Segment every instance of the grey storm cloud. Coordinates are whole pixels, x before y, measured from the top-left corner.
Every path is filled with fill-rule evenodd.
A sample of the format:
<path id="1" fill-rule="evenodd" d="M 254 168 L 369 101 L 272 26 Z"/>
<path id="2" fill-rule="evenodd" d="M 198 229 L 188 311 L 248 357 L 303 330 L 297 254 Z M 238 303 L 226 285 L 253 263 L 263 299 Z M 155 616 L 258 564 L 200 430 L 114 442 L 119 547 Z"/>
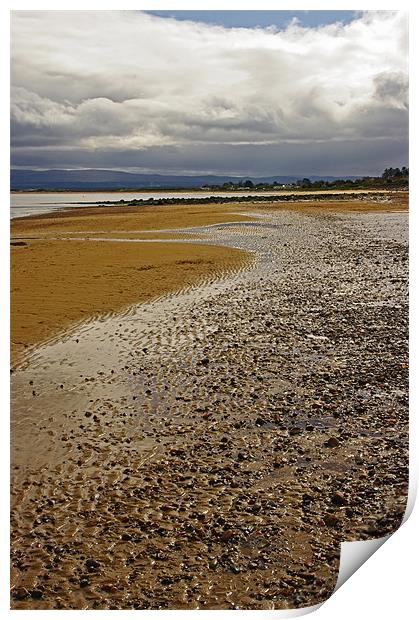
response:
<path id="1" fill-rule="evenodd" d="M 405 14 L 397 12 L 368 12 L 346 25 L 336 24 L 306 29 L 293 22 L 286 30 L 231 28 L 161 18 L 135 11 L 64 12 L 21 11 L 12 13 L 12 74 L 11 109 L 12 161 L 15 166 L 136 168 L 160 171 L 199 172 L 208 171 L 257 174 L 276 172 L 314 172 L 313 166 L 323 167 L 319 174 L 359 173 L 361 164 L 375 170 L 390 158 L 388 165 L 407 162 L 407 27 Z"/>
<path id="2" fill-rule="evenodd" d="M 388 73 L 384 72 L 376 76 L 374 81 L 376 89 L 375 90 L 375 94 L 377 98 L 389 107 L 407 109 L 408 107 L 408 82 L 407 75 L 401 72 Z"/>

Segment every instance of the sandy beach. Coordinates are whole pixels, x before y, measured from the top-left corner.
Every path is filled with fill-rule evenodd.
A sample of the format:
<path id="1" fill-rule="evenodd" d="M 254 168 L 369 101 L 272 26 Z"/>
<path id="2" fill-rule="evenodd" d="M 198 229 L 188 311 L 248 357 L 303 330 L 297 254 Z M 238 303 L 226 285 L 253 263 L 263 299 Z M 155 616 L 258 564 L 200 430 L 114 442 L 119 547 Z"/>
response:
<path id="1" fill-rule="evenodd" d="M 149 244 L 89 241 L 31 240 L 24 245 L 12 246 L 12 304 L 16 311 L 13 315 L 11 324 L 13 361 L 20 361 L 28 348 L 54 337 L 64 329 L 84 319 L 120 310 L 132 304 L 158 297 L 163 294 L 189 286 L 212 274 L 240 266 L 247 258 L 244 252 L 208 246 L 157 243 Z"/>
<path id="2" fill-rule="evenodd" d="M 394 531 L 402 521 L 407 495 L 407 194 L 398 193 L 385 202 L 371 200 L 283 205 L 247 204 L 76 209 L 12 221 L 12 244 L 12 261 L 12 336 L 16 365 L 12 374 L 12 608 L 17 609 L 283 609 L 313 605 L 328 598 L 336 583 L 341 541 L 379 538 Z"/>
<path id="3" fill-rule="evenodd" d="M 16 219 L 11 222 L 11 303 L 14 309 L 11 324 L 11 352 L 13 364 L 19 363 L 32 347 L 53 337 L 79 321 L 125 308 L 132 304 L 145 301 L 192 284 L 208 275 L 242 266 L 244 262 L 253 260 L 251 255 L 237 249 L 199 245 L 163 244 L 162 240 L 203 238 L 203 235 L 187 228 L 229 222 L 250 221 L 255 206 L 233 203 L 220 205 L 182 205 L 133 207 L 127 206 L 68 209 L 57 212 Z M 389 193 L 389 201 L 334 201 L 332 192 L 330 201 L 319 203 L 314 202 L 289 204 L 286 208 L 303 210 L 309 213 L 332 210 L 344 211 L 405 210 L 407 205 L 407 193 Z M 285 205 L 269 203 L 256 205 L 259 211 L 283 209 Z M 139 244 L 134 241 L 158 239 L 160 243 Z M 103 242 L 112 239 L 114 244 Z"/>
<path id="4" fill-rule="evenodd" d="M 166 207 L 118 208 L 117 213 L 111 207 L 92 209 L 69 209 L 56 213 L 13 220 L 11 226 L 11 303 L 16 310 L 12 316 L 12 359 L 15 364 L 23 359 L 26 351 L 36 344 L 47 340 L 80 320 L 123 309 L 131 304 L 148 300 L 169 292 L 181 289 L 217 273 L 239 267 L 252 257 L 239 250 L 203 245 L 151 243 L 139 244 L 133 241 L 141 239 L 186 239 L 197 235 L 147 232 L 164 227 L 169 228 L 249 219 L 220 208 L 187 208 L 181 206 L 170 210 Z M 97 242 L 95 238 L 114 239 L 114 243 Z"/>

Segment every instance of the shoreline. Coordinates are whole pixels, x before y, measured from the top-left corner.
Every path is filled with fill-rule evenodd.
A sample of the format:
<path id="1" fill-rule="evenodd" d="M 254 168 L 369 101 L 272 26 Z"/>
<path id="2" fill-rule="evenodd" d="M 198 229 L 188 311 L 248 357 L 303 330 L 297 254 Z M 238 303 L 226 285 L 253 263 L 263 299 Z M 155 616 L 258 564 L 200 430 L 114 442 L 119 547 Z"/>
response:
<path id="1" fill-rule="evenodd" d="M 192 227 L 247 222 L 251 222 L 255 209 L 263 214 L 280 209 L 297 210 L 309 213 L 352 210 L 379 211 L 406 207 L 406 195 L 386 203 L 344 200 L 315 203 L 247 203 L 150 205 L 140 208 L 131 205 L 86 207 L 76 207 L 55 212 L 14 219 L 11 223 L 12 286 L 12 363 L 18 363 L 25 351 L 59 333 L 78 321 L 139 303 L 197 282 L 211 272 L 220 273 L 246 261 L 244 252 L 221 246 L 203 245 L 206 239 L 196 233 Z M 182 238 L 197 243 L 181 244 Z M 158 281 L 149 274 L 159 275 Z M 127 243 L 116 243 L 117 238 Z"/>
<path id="2" fill-rule="evenodd" d="M 204 198 L 182 198 L 178 199 L 174 197 L 149 199 L 135 199 L 131 201 L 100 201 L 93 203 L 76 203 L 33 214 L 11 216 L 11 222 L 31 219 L 55 217 L 65 217 L 81 210 L 106 214 L 125 213 L 126 209 L 167 206 L 171 207 L 188 206 L 220 206 L 224 209 L 235 205 L 239 207 L 254 206 L 261 208 L 280 206 L 284 203 L 288 209 L 299 205 L 303 208 L 317 207 L 320 202 L 323 208 L 329 208 L 339 202 L 338 210 L 349 208 L 356 211 L 355 204 L 360 205 L 361 210 L 365 210 L 363 203 L 367 203 L 367 208 L 382 209 L 385 202 L 400 210 L 408 209 L 408 191 L 402 190 L 398 191 L 354 190 L 341 190 L 343 191 L 301 192 L 285 191 L 280 194 L 266 192 L 258 195 L 234 196 L 208 196 Z M 109 209 L 108 213 L 103 209 Z"/>

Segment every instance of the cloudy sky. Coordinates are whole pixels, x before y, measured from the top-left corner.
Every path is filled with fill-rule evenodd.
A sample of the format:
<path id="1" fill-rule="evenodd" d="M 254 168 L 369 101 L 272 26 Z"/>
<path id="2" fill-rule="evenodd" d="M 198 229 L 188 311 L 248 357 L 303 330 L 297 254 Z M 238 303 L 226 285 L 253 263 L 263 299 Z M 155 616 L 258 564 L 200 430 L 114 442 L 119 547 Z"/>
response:
<path id="1" fill-rule="evenodd" d="M 12 85 L 11 98 L 12 166 L 35 168 L 99 168 L 176 174 L 213 173 L 261 176 L 274 174 L 317 175 L 356 175 L 380 173 L 385 167 L 407 165 L 408 132 L 407 57 L 407 17 L 401 12 L 381 12 L 201 11 L 140 12 L 134 11 L 21 11 L 12 13 Z"/>

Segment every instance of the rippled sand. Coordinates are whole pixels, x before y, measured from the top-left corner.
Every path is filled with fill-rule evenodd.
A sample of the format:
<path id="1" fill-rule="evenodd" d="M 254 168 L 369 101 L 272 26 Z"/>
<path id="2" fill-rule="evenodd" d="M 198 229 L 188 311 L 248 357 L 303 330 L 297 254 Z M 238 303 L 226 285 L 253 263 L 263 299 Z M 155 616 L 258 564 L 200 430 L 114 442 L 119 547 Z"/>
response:
<path id="1" fill-rule="evenodd" d="M 32 347 L 51 338 L 81 320 L 121 310 L 134 303 L 149 300 L 204 280 L 209 276 L 215 277 L 219 273 L 241 267 L 252 258 L 243 251 L 214 246 L 159 243 L 135 243 L 129 238 L 111 238 L 107 241 L 68 239 L 27 240 L 24 245 L 12 245 L 11 268 L 11 302 L 13 310 L 11 325 L 12 358 L 14 363 L 23 361 Z"/>
<path id="2" fill-rule="evenodd" d="M 12 374 L 12 607 L 19 609 L 133 609 L 137 608 L 266 609 L 308 606 L 325 600 L 334 588 L 339 566 L 340 541 L 380 537 L 395 530 L 402 517 L 407 495 L 407 217 L 405 213 L 317 214 L 279 211 L 246 213 L 249 221 L 196 228 L 207 243 L 240 249 L 256 257 L 253 263 L 156 300 L 133 307 L 123 313 L 91 320 L 32 352 L 28 365 Z"/>

